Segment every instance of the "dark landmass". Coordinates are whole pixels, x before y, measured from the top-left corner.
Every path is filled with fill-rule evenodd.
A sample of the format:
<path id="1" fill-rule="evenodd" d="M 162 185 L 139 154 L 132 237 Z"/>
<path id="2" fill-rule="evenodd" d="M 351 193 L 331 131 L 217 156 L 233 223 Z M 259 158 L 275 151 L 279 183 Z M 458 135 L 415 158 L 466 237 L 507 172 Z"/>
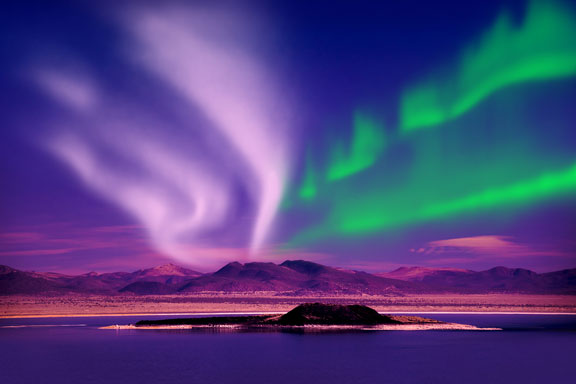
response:
<path id="1" fill-rule="evenodd" d="M 542 294 L 576 294 L 576 269 L 571 269 L 539 274 L 530 270 L 519 268 L 496 267 L 488 270 L 479 272 L 468 270 L 444 268 L 403 267 L 389 273 L 382 273 L 377 276 L 397 279 L 412 282 L 417 282 L 441 291 L 464 293 L 493 293 L 508 292 Z"/>
<path id="2" fill-rule="evenodd" d="M 137 322 L 134 327 L 191 326 L 219 326 L 226 325 L 249 326 L 299 326 L 314 325 L 333 326 L 337 325 L 356 326 L 390 325 L 413 324 L 447 324 L 439 321 L 413 316 L 398 316 L 382 315 L 370 307 L 359 305 L 344 305 L 313 303 L 308 303 L 300 305 L 283 315 L 239 316 L 171 319 L 157 320 L 145 320 Z"/>
<path id="3" fill-rule="evenodd" d="M 202 293 L 226 293 L 231 294 L 257 292 L 269 292 L 280 295 L 298 297 L 332 295 L 362 295 L 399 296 L 415 294 L 490 294 L 494 293 L 509 294 L 519 294 L 576 295 L 576 269 L 539 274 L 529 270 L 498 267 L 479 272 L 452 268 L 424 268 L 420 267 L 400 268 L 392 272 L 376 274 L 336 268 L 301 260 L 292 261 L 288 260 L 280 264 L 256 262 L 242 264 L 237 262 L 230 263 L 215 272 L 204 274 L 171 264 L 134 272 L 90 273 L 75 276 L 48 272 L 27 272 L 0 265 L 0 295 L 63 295 L 72 294 L 95 295 L 194 295 Z"/>

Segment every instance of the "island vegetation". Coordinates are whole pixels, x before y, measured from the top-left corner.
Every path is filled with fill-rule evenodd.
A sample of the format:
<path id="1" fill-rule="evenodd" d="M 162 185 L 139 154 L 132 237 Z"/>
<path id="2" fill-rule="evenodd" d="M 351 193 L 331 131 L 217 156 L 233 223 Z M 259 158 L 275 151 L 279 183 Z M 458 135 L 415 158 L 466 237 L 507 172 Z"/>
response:
<path id="1" fill-rule="evenodd" d="M 442 322 L 437 320 L 414 316 L 384 315 L 369 307 L 362 305 L 347 305 L 316 303 L 304 303 L 282 315 L 232 316 L 201 317 L 153 320 L 143 320 L 128 326 L 117 326 L 104 327 L 110 329 L 166 329 L 221 328 L 249 329 L 260 328 L 284 329 L 288 328 L 329 329 L 395 330 L 457 329 L 466 330 L 486 330 L 468 325 Z"/>

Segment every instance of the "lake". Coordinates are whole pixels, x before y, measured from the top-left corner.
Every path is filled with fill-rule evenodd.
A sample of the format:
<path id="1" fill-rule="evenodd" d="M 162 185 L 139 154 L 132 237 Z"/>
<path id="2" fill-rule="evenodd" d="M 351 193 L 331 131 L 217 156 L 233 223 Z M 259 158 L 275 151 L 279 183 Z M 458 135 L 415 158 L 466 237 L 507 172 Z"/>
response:
<path id="1" fill-rule="evenodd" d="M 353 332 L 306 334 L 294 332 L 222 332 L 195 330 L 168 331 L 144 330 L 98 330 L 99 326 L 131 323 L 142 319 L 165 318 L 170 316 L 0 319 L 0 375 L 3 383 L 245 383 L 442 383 L 508 383 L 573 383 L 576 375 L 576 315 L 433 314 L 423 316 L 445 321 L 465 323 L 483 327 L 501 327 L 503 331 L 470 332 L 466 331 L 423 331 Z"/>

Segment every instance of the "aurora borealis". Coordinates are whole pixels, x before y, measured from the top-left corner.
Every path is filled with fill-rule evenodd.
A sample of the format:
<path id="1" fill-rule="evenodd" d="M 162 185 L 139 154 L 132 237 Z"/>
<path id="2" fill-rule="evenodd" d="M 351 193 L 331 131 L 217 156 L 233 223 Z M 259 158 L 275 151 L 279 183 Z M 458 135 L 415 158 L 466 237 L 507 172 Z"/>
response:
<path id="1" fill-rule="evenodd" d="M 118 5 L 63 5 L 49 9 L 35 3 L 6 6 L 2 81 L 7 92 L 2 147 L 3 213 L 0 217 L 6 264 L 39 267 L 62 266 L 74 269 L 138 265 L 166 257 L 202 269 L 234 260 L 279 260 L 291 255 L 328 260 L 335 265 L 383 268 L 414 264 L 471 267 L 502 264 L 548 270 L 574 266 L 576 247 L 574 240 L 576 176 L 576 9 L 569 1 L 481 1 L 468 5 L 447 1 L 440 4 L 376 4 L 366 1 L 339 4 L 295 2 L 249 2 L 244 5 L 172 2 L 162 6 L 147 2 Z M 460 244 L 459 239 L 507 239 L 507 247 L 480 254 L 465 248 L 435 247 L 431 254 L 413 251 L 435 244 Z M 106 242 L 106 233 L 127 238 L 120 242 Z M 81 246 L 83 236 L 105 246 Z M 509 248 L 524 251 L 506 255 Z"/>
<path id="2" fill-rule="evenodd" d="M 408 89 L 402 97 L 401 127 L 405 132 L 429 126 L 434 126 L 456 118 L 470 111 L 495 92 L 511 85 L 572 76 L 576 75 L 576 21 L 570 11 L 556 2 L 532 1 L 527 3 L 523 19 L 515 25 L 506 9 L 500 13 L 493 24 L 475 41 L 464 48 L 457 62 L 447 70 L 431 76 L 429 80 Z"/>

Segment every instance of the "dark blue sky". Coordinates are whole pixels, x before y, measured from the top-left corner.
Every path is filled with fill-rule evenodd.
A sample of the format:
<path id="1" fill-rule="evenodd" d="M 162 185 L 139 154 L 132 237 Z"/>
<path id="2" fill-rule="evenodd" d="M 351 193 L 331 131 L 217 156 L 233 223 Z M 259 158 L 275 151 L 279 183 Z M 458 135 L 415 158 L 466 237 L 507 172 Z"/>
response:
<path id="1" fill-rule="evenodd" d="M 235 2 L 169 2 L 161 7 L 153 2 L 17 2 L 3 2 L 0 17 L 0 78 L 3 112 L 0 118 L 0 263 L 26 269 L 75 271 L 133 269 L 173 260 L 205 270 L 232 260 L 307 258 L 328 264 L 373 270 L 387 270 L 403 265 L 452 266 L 479 269 L 500 265 L 525 267 L 543 271 L 575 266 L 575 184 L 569 171 L 576 161 L 573 101 L 576 96 L 576 46 L 560 32 L 576 26 L 576 13 L 569 3 L 558 1 L 546 13 L 540 2 L 511 1 L 441 2 L 311 1 Z M 447 112 L 471 94 L 483 96 L 464 112 L 408 133 L 402 112 L 414 89 L 427 91 Z M 355 171 L 340 180 L 330 180 L 328 171 L 339 164 Z M 309 171 L 317 192 L 312 199 L 301 195 Z M 544 32 L 536 26 L 551 19 L 559 31 Z M 553 178 L 551 190 L 536 186 L 542 177 Z M 488 191 L 499 197 L 487 204 L 477 197 Z M 515 187 L 528 191 L 518 199 L 506 192 Z M 543 70 L 542 57 L 562 57 Z M 534 37 L 534 52 L 528 54 L 522 43 Z M 372 156 L 370 140 L 383 140 Z M 466 73 L 480 73 L 477 81 L 467 81 Z M 410 114 L 426 114 L 424 103 Z M 509 24 L 498 27 L 503 14 Z M 523 71 L 523 63 L 536 70 Z"/>

